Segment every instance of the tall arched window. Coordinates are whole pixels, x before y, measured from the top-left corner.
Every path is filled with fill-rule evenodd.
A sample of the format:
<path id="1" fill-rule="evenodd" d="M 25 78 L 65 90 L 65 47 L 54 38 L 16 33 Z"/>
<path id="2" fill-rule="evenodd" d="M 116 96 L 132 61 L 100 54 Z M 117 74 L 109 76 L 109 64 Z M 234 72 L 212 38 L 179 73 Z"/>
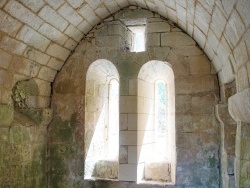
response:
<path id="1" fill-rule="evenodd" d="M 84 179 L 91 179 L 96 178 L 105 179 L 114 179 L 118 178 L 118 162 L 119 140 L 119 121 L 118 123 L 119 115 L 119 76 L 116 67 L 109 61 L 102 59 L 96 61 L 91 64 L 87 72 L 86 81 L 86 89 L 85 120 L 85 158 Z"/>
<path id="2" fill-rule="evenodd" d="M 138 148 L 139 158 L 137 170 L 137 182 L 145 181 L 149 181 L 174 184 L 175 182 L 176 161 L 175 120 L 175 100 L 174 79 L 174 75 L 171 67 L 168 63 L 159 61 L 150 61 L 142 66 L 138 76 L 138 131 Z"/>
<path id="3" fill-rule="evenodd" d="M 167 97 L 166 84 L 164 80 L 160 79 L 156 81 L 155 82 L 154 86 L 155 90 L 154 99 L 155 106 L 154 129 L 154 140 L 155 144 L 154 149 L 155 157 L 154 155 L 154 160 L 159 162 L 161 161 L 165 161 L 167 156 L 167 153 L 165 149 L 162 149 L 167 147 L 167 139 L 166 141 L 167 133 Z"/>

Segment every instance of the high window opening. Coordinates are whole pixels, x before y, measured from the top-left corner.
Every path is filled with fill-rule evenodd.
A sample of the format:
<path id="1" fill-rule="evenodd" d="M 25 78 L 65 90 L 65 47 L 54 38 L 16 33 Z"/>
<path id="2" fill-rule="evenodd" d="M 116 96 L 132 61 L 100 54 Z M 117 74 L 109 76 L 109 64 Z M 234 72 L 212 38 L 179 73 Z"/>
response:
<path id="1" fill-rule="evenodd" d="M 118 121 L 119 117 L 119 76 L 116 67 L 109 61 L 102 59 L 103 60 L 98 60 L 91 64 L 87 72 L 86 85 L 86 93 L 85 116 L 85 158 L 84 179 L 118 179 L 119 134 L 119 125 Z"/>
<path id="2" fill-rule="evenodd" d="M 109 87 L 109 94 L 108 98 L 109 98 L 108 104 L 109 102 L 108 117 L 108 121 L 107 128 L 105 132 L 106 136 L 105 140 L 106 142 L 106 146 L 107 148 L 105 149 L 106 153 L 105 158 L 112 160 L 118 160 L 119 140 L 118 134 L 119 128 L 118 129 L 119 121 L 119 83 L 116 79 L 112 79 L 110 82 Z"/>
<path id="3" fill-rule="evenodd" d="M 154 131 L 155 147 L 154 145 L 155 157 L 154 161 L 162 161 L 166 160 L 166 149 L 162 149 L 167 147 L 166 137 L 167 135 L 167 127 L 166 129 L 167 123 L 167 98 L 166 93 L 167 95 L 166 87 L 166 83 L 162 80 L 160 79 L 155 82 L 155 96 L 154 98 L 155 106 Z"/>
<path id="4" fill-rule="evenodd" d="M 134 26 L 128 27 L 132 32 L 133 33 L 132 42 L 132 50 L 130 51 L 135 52 L 140 52 L 145 51 L 145 26 L 141 25 L 143 26 Z"/>

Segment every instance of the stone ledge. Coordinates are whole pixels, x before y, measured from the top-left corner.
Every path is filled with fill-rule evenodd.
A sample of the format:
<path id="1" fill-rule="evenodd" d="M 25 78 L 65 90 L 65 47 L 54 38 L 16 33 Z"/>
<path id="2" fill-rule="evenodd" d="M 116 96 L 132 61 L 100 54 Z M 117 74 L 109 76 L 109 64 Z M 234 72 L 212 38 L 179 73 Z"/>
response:
<path id="1" fill-rule="evenodd" d="M 243 91 L 236 94 L 232 96 L 228 99 L 229 107 L 229 112 L 232 117 L 235 121 L 241 121 L 246 123 L 250 123 L 250 88 L 248 88 Z"/>

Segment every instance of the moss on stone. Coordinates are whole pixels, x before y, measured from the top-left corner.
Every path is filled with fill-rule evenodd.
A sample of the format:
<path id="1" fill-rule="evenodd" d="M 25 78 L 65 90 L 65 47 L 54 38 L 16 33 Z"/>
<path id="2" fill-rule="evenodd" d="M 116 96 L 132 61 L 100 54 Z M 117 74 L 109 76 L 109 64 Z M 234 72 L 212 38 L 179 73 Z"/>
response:
<path id="1" fill-rule="evenodd" d="M 14 116 L 14 108 L 13 106 L 1 104 L 0 107 L 0 126 L 8 126 L 12 123 Z"/>

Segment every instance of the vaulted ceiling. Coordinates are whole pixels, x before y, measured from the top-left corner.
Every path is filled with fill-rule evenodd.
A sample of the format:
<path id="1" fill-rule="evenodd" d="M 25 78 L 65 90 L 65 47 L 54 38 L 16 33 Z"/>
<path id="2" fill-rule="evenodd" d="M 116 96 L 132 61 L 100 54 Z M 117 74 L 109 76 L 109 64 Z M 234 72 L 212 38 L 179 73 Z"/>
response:
<path id="1" fill-rule="evenodd" d="M 231 82 L 236 78 L 238 91 L 249 88 L 250 70 L 250 1 L 248 0 L 35 0 L 0 0 L 0 83 L 1 103 L 10 103 L 9 93 L 14 84 L 19 80 L 30 78 L 36 78 L 34 79 L 46 88 L 50 82 L 53 82 L 54 78 L 78 43 L 94 26 L 112 14 L 129 5 L 138 6 L 155 12 L 166 18 L 170 19 L 191 36 L 197 42 L 207 55 L 212 62 L 219 76 L 220 84 Z"/>

